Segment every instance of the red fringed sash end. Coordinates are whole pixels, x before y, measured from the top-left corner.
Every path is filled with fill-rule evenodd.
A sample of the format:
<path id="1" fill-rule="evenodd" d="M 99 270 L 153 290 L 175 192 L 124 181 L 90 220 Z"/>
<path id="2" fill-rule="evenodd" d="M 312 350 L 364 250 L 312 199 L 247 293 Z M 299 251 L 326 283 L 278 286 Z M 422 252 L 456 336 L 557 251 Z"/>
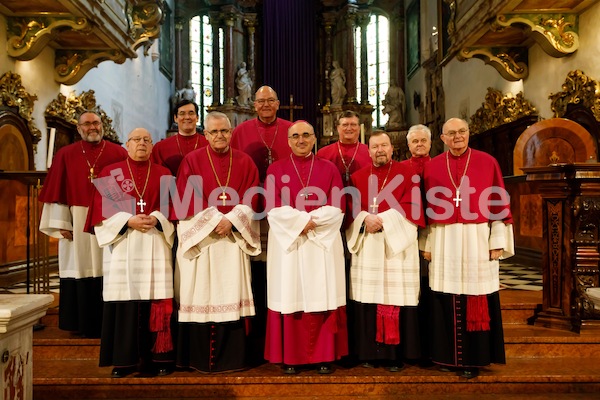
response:
<path id="1" fill-rule="evenodd" d="M 152 350 L 153 353 L 165 353 L 174 350 L 170 326 L 170 321 L 173 310 L 173 299 L 164 299 L 162 300 L 156 300 L 151 302 L 151 307 L 149 327 L 150 331 L 158 333 Z"/>
<path id="2" fill-rule="evenodd" d="M 467 331 L 471 332 L 478 331 L 490 331 L 490 319 L 488 307 L 487 296 L 485 295 L 467 295 Z"/>
<path id="3" fill-rule="evenodd" d="M 377 342 L 392 345 L 398 345 L 400 342 L 400 322 L 399 318 L 400 306 L 382 305 L 377 304 L 377 315 L 376 319 L 377 323 L 377 327 L 376 338 Z"/>

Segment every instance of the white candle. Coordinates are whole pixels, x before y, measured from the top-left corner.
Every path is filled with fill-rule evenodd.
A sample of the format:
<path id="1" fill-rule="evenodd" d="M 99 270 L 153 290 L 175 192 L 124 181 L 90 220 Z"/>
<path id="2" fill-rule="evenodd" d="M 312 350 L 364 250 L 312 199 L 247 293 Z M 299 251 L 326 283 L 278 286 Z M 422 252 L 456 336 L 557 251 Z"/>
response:
<path id="1" fill-rule="evenodd" d="M 361 143 L 365 144 L 365 129 L 364 124 L 361 124 L 360 127 Z"/>
<path id="2" fill-rule="evenodd" d="M 47 166 L 48 170 L 51 167 L 53 156 L 55 141 L 56 128 L 50 128 L 50 134 L 48 144 Z"/>

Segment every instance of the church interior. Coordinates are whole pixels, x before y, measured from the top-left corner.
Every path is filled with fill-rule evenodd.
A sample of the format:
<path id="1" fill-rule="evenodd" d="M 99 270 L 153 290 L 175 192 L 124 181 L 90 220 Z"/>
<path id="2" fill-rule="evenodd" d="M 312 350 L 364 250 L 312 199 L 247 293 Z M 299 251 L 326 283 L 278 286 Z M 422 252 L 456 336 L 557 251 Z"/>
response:
<path id="1" fill-rule="evenodd" d="M 0 191 L 4 206 L 0 215 L 0 293 L 52 294 L 54 300 L 32 334 L 33 352 L 20 358 L 23 370 L 28 363 L 33 375 L 8 369 L 10 352 L 3 353 L 3 398 L 68 399 L 170 399 L 183 398 L 260 399 L 472 399 L 595 399 L 600 390 L 600 166 L 597 159 L 600 143 L 600 1 L 591 0 L 0 0 L 0 57 Z M 513 214 L 516 255 L 501 266 L 501 298 L 507 363 L 484 368 L 480 376 L 470 381 L 432 369 L 409 364 L 398 373 L 339 364 L 332 375 L 302 374 L 284 377 L 276 367 L 268 364 L 241 372 L 217 374 L 177 371 L 169 376 L 110 379 L 110 368 L 98 367 L 99 339 L 78 338 L 57 329 L 57 241 L 38 232 L 41 207 L 37 197 L 56 150 L 79 140 L 76 115 L 87 109 L 99 110 L 106 139 L 121 145 L 136 126 L 149 130 L 155 143 L 177 132 L 170 109 L 180 99 L 193 99 L 200 107 L 198 131 L 208 111 L 225 112 L 234 126 L 256 117 L 252 96 L 263 84 L 274 88 L 280 100 L 279 117 L 293 121 L 306 120 L 315 127 L 318 148 L 336 141 L 335 120 L 346 109 L 360 114 L 361 141 L 365 142 L 373 130 L 384 128 L 394 143 L 394 160 L 409 158 L 406 136 L 409 126 L 424 123 L 433 133 L 432 157 L 445 151 L 440 135 L 444 121 L 456 116 L 469 122 L 470 147 L 492 154 L 500 164 Z M 19 397 L 9 390 L 16 380 L 29 388 L 29 397 Z"/>

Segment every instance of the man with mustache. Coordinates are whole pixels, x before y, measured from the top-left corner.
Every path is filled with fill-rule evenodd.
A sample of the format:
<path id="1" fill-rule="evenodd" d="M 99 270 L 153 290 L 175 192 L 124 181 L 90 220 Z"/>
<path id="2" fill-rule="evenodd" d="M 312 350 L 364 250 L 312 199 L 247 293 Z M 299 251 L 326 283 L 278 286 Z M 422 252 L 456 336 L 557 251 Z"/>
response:
<path id="1" fill-rule="evenodd" d="M 94 191 L 92 181 L 105 166 L 127 158 L 127 152 L 120 146 L 103 139 L 104 132 L 101 117 L 95 110 L 85 110 L 78 118 L 77 130 L 82 139 L 60 149 L 55 155 L 38 199 L 44 203 L 40 224 L 40 231 L 59 240 L 58 260 L 60 281 L 59 312 L 59 328 L 86 337 L 95 338 L 100 337 L 103 305 L 102 300 L 102 250 L 98 245 L 96 237 L 84 231 L 84 226 Z"/>

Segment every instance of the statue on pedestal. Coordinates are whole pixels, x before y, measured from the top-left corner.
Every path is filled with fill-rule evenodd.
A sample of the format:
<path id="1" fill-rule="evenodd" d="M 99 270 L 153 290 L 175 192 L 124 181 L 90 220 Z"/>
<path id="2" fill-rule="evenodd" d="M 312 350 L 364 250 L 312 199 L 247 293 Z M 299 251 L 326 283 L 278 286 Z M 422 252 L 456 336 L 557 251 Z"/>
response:
<path id="1" fill-rule="evenodd" d="M 388 121 L 385 126 L 387 131 L 396 131 L 401 130 L 404 126 L 406 121 L 405 118 L 406 106 L 405 95 L 402 89 L 394 83 L 392 83 L 389 88 L 382 103 L 384 107 L 382 112 L 389 115 Z"/>
<path id="2" fill-rule="evenodd" d="M 251 94 L 252 90 L 252 81 L 249 74 L 248 70 L 246 68 L 246 63 L 242 62 L 240 65 L 236 75 L 236 85 L 238 92 L 238 96 L 236 96 L 236 100 L 239 106 L 250 106 L 252 102 Z"/>
<path id="3" fill-rule="evenodd" d="M 193 88 L 192 82 L 191 80 L 187 82 L 187 86 L 176 91 L 174 95 L 171 98 L 171 108 L 173 109 L 180 101 L 184 100 L 188 100 L 196 103 L 196 94 Z"/>
<path id="4" fill-rule="evenodd" d="M 344 100 L 347 93 L 345 86 L 346 81 L 345 72 L 343 68 L 341 68 L 338 61 L 332 61 L 333 68 L 330 73 L 331 91 L 331 106 L 341 106 Z"/>

